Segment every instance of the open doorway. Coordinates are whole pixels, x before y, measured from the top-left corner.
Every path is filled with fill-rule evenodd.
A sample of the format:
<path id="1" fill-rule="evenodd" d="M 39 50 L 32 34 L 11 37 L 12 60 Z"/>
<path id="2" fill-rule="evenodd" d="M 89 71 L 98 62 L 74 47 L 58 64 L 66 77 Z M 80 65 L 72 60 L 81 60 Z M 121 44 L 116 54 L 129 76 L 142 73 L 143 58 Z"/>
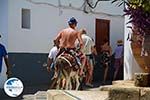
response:
<path id="1" fill-rule="evenodd" d="M 110 20 L 102 19 L 96 19 L 96 27 L 95 31 L 96 29 L 95 36 L 95 42 L 98 54 L 99 52 L 100 54 L 102 42 L 105 40 L 103 39 L 107 39 L 109 42 L 109 38 L 110 34 L 109 36 L 110 32 L 109 33 L 110 29 Z"/>

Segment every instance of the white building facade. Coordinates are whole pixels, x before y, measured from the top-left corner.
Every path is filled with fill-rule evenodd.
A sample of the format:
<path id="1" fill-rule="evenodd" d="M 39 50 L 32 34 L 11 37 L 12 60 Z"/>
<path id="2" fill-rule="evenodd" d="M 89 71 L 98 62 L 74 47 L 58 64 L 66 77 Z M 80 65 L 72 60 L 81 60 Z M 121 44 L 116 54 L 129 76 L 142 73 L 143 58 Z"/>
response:
<path id="1" fill-rule="evenodd" d="M 9 27 L 8 31 L 9 35 L 8 39 L 9 51 L 12 52 L 19 52 L 44 53 L 42 52 L 47 53 L 50 47 L 51 48 L 53 44 L 53 42 L 52 41 L 61 29 L 68 27 L 67 21 L 68 21 L 70 17 L 74 16 L 78 21 L 78 25 L 77 27 L 78 29 L 82 28 L 86 28 L 90 36 L 95 39 L 95 20 L 96 18 L 101 19 L 105 19 L 110 20 L 110 42 L 112 47 L 114 48 L 116 44 L 115 44 L 117 39 L 123 39 L 124 27 L 123 29 L 124 23 L 124 19 L 122 11 L 122 9 L 120 9 L 116 6 L 107 1 L 98 3 L 97 7 L 94 10 L 95 14 L 89 12 L 88 14 L 85 13 L 81 10 L 83 9 L 82 5 L 84 0 L 76 0 L 78 1 L 72 0 L 60 0 L 62 6 L 59 6 L 58 0 L 9 0 L 9 11 L 8 15 L 9 23 Z M 22 28 L 22 9 L 28 9 L 30 12 L 30 28 L 28 29 Z"/>
<path id="2" fill-rule="evenodd" d="M 139 65 L 138 64 L 133 54 L 132 48 L 131 47 L 131 43 L 130 39 L 131 39 L 132 32 L 130 28 L 127 28 L 127 26 L 132 26 L 132 25 L 131 23 L 127 25 L 127 24 L 129 20 L 129 16 L 127 16 L 125 17 L 125 21 L 124 25 L 125 23 L 124 28 L 125 29 L 124 32 L 125 30 L 124 35 L 124 80 L 132 80 L 134 79 L 134 75 L 135 73 L 139 73 L 143 72 L 143 71 Z"/>
<path id="3" fill-rule="evenodd" d="M 37 73 L 33 73 L 32 73 L 31 69 L 35 72 L 35 69 L 42 70 L 42 71 L 36 71 L 41 74 L 44 73 L 44 77 L 47 75 L 44 71 L 44 64 L 46 63 L 47 55 L 50 49 L 53 45 L 53 40 L 60 30 L 64 28 L 68 27 L 67 22 L 69 18 L 73 16 L 77 19 L 78 23 L 77 29 L 86 28 L 89 35 L 95 40 L 95 19 L 103 19 L 110 20 L 110 44 L 113 49 L 115 48 L 117 39 L 121 39 L 124 40 L 124 26 L 123 7 L 119 8 L 115 5 L 110 3 L 112 1 L 107 1 L 99 2 L 95 9 L 91 9 L 87 7 L 89 5 L 84 5 L 84 0 L 1 0 L 0 3 L 0 14 L 5 16 L 0 16 L 0 20 L 4 23 L 0 23 L 0 31 L 3 36 L 3 42 L 6 46 L 8 50 L 10 57 L 11 62 L 10 62 L 13 67 L 16 74 L 13 76 L 19 77 L 25 82 L 29 83 L 34 77 L 29 78 L 30 74 L 28 78 L 25 78 L 26 72 L 31 72 L 32 76 L 36 77 Z M 0 84 L 4 83 L 6 79 L 5 73 L 2 74 L 5 76 L 1 76 Z M 37 84 L 38 79 L 33 81 Z M 0 88 L 4 88 L 1 84 Z M 94 5 L 96 0 L 93 0 Z M 27 68 L 29 69 L 24 69 Z"/>

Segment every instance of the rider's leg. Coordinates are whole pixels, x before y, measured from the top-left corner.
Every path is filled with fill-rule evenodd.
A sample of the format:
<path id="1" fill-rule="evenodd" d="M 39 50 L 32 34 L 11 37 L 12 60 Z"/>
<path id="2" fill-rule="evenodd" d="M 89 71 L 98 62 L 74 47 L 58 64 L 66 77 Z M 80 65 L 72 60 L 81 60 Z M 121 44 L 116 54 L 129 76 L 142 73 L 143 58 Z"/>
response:
<path id="1" fill-rule="evenodd" d="M 108 71 L 108 67 L 109 69 L 108 63 L 105 64 L 105 68 L 104 75 L 103 84 L 105 84 L 107 77 Z"/>
<path id="2" fill-rule="evenodd" d="M 116 80 L 118 74 L 121 66 L 121 59 L 115 59 L 115 64 L 114 65 L 115 71 L 114 75 L 113 80 Z"/>
<path id="3" fill-rule="evenodd" d="M 92 87 L 93 87 L 92 83 L 93 75 L 93 67 L 91 61 L 92 61 L 89 57 L 88 55 L 87 58 L 87 64 L 85 64 L 89 67 L 87 67 L 88 69 L 87 70 L 88 74 L 87 72 L 88 75 L 86 81 L 86 85 Z"/>
<path id="4" fill-rule="evenodd" d="M 60 48 L 59 52 L 57 53 L 56 58 L 65 51 L 65 48 Z"/>

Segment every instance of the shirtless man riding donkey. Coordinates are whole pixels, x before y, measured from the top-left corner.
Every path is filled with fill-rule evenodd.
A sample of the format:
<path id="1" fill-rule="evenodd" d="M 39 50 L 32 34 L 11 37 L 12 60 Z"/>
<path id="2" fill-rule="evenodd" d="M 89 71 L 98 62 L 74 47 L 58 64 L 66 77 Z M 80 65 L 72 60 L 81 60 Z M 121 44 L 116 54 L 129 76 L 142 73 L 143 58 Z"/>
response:
<path id="1" fill-rule="evenodd" d="M 68 89 L 68 84 L 71 84 L 67 82 L 71 81 L 70 79 L 71 71 L 74 69 L 76 69 L 76 72 L 80 67 L 80 62 L 76 56 L 76 52 L 75 41 L 78 40 L 80 45 L 80 48 L 84 47 L 83 46 L 83 41 L 81 37 L 81 34 L 76 30 L 77 22 L 77 21 L 73 16 L 68 22 L 69 27 L 62 30 L 62 32 L 61 30 L 57 36 L 54 41 L 57 43 L 58 41 L 59 43 L 59 49 L 60 49 L 56 57 L 55 66 L 55 74 L 58 79 L 57 81 L 60 81 L 58 77 L 60 76 L 61 77 L 63 73 L 65 79 L 67 75 L 66 83 L 63 84 L 66 84 L 66 89 Z"/>

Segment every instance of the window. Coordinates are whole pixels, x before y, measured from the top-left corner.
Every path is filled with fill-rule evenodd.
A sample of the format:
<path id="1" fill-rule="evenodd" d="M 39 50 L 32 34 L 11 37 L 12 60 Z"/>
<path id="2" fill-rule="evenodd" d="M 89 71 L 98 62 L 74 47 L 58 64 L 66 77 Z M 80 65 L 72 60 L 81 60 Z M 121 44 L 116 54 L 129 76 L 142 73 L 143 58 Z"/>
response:
<path id="1" fill-rule="evenodd" d="M 22 9 L 22 28 L 29 29 L 30 29 L 30 9 Z"/>

